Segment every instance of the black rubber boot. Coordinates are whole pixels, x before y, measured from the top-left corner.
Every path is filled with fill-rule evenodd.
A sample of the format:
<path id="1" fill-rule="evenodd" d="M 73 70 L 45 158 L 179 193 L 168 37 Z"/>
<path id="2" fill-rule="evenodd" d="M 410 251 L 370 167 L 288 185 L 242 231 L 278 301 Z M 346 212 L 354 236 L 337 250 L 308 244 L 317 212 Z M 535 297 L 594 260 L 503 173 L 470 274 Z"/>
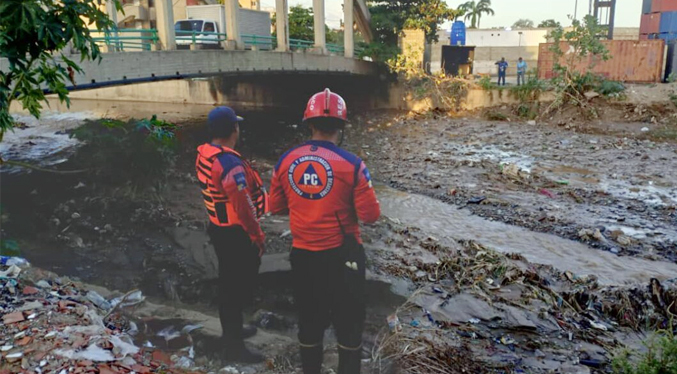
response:
<path id="1" fill-rule="evenodd" d="M 362 349 L 353 350 L 349 350 L 339 347 L 339 359 L 338 374 L 360 374 L 361 367 Z"/>
<path id="2" fill-rule="evenodd" d="M 304 374 L 321 374 L 322 363 L 323 359 L 323 346 L 321 345 L 311 347 L 301 347 L 300 349 L 302 366 Z"/>
<path id="3" fill-rule="evenodd" d="M 243 339 L 246 339 L 256 335 L 256 334 L 258 330 L 256 326 L 252 325 L 244 325 L 242 329 L 242 335 Z"/>
<path id="4" fill-rule="evenodd" d="M 265 358 L 261 353 L 251 350 L 246 347 L 242 341 L 237 342 L 229 342 L 225 344 L 224 351 L 224 357 L 226 361 L 230 362 L 249 363 L 247 364 L 259 363 L 263 362 Z"/>

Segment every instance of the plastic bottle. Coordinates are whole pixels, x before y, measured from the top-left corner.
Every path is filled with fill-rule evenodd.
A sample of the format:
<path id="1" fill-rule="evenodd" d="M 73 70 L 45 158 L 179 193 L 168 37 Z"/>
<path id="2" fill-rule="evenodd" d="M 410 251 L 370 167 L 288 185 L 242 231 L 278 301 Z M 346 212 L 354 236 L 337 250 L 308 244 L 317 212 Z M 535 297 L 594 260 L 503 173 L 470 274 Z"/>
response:
<path id="1" fill-rule="evenodd" d="M 15 265 L 20 268 L 29 267 L 30 263 L 25 259 L 20 257 L 4 256 L 0 256 L 0 265 L 7 266 L 11 266 Z"/>

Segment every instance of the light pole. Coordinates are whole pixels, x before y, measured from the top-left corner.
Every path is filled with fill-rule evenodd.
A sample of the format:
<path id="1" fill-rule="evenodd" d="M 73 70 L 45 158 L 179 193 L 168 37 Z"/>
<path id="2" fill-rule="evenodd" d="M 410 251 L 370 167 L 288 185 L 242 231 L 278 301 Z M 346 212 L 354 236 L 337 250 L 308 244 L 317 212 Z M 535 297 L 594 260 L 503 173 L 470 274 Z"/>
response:
<path id="1" fill-rule="evenodd" d="M 577 18 L 577 14 L 578 0 L 575 0 L 575 4 L 574 19 L 575 21 Z"/>

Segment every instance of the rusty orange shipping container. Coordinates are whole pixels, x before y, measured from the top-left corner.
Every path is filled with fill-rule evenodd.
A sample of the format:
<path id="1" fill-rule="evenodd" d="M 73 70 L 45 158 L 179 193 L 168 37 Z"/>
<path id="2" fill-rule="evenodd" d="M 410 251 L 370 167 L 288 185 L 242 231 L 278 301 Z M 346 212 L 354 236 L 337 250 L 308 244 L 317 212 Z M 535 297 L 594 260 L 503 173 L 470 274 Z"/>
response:
<path id="1" fill-rule="evenodd" d="M 641 19 L 640 30 L 640 34 L 646 34 L 659 33 L 660 29 L 661 13 L 651 13 L 642 15 Z"/>
<path id="2" fill-rule="evenodd" d="M 677 11 L 677 0 L 652 0 L 652 7 L 651 11 L 654 12 L 664 12 Z"/>
<path id="3" fill-rule="evenodd" d="M 643 40 L 639 41 L 625 40 L 603 41 L 610 53 L 610 59 L 606 61 L 599 59 L 593 60 L 591 55 L 574 64 L 573 68 L 582 72 L 586 71 L 593 65 L 592 72 L 603 76 L 609 79 L 624 82 L 645 83 L 660 82 L 663 66 L 665 42 L 660 40 Z M 539 47 L 538 74 L 540 79 L 551 79 L 555 74 L 553 70 L 555 63 L 553 54 L 550 49 L 553 43 L 542 43 Z M 577 53 L 570 50 L 566 42 L 561 42 L 561 49 L 566 52 L 561 64 L 566 64 L 568 53 Z"/>

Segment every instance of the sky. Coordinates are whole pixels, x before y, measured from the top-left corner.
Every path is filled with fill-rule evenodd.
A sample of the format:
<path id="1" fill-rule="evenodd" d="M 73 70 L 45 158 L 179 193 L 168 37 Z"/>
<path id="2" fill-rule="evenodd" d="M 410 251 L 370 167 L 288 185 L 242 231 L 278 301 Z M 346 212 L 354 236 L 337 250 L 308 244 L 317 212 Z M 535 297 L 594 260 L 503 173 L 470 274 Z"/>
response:
<path id="1" fill-rule="evenodd" d="M 495 12 L 494 16 L 483 16 L 481 20 L 481 28 L 492 27 L 510 26 L 517 20 L 521 18 L 531 19 L 537 24 L 543 20 L 552 18 L 560 22 L 565 26 L 571 24 L 567 16 L 574 14 L 576 0 L 492 0 L 492 7 Z M 617 0 L 616 21 L 616 27 L 639 27 L 641 12 L 642 0 Z M 326 0 L 326 20 L 328 25 L 333 28 L 338 28 L 343 15 L 342 10 L 343 0 Z M 589 0 L 578 0 L 578 18 L 588 13 Z M 290 6 L 300 4 L 309 8 L 312 4 L 312 0 L 289 0 Z M 269 7 L 274 8 L 276 0 L 261 0 L 262 7 Z M 466 0 L 446 0 L 448 5 L 455 8 Z"/>

